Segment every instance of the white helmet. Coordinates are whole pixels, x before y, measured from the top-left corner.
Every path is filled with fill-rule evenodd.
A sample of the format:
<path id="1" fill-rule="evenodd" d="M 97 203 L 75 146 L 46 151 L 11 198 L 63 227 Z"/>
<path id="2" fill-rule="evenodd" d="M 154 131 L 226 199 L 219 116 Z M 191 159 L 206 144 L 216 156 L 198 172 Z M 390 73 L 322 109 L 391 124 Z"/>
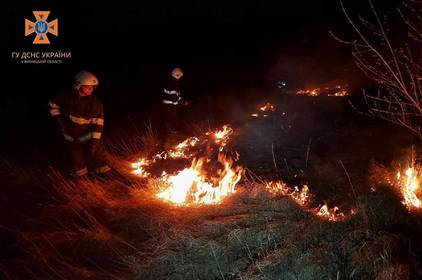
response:
<path id="1" fill-rule="evenodd" d="M 98 86 L 99 83 L 97 77 L 88 71 L 83 70 L 79 72 L 78 72 L 75 77 L 74 80 L 74 88 L 77 90 L 79 90 L 81 85 Z"/>
<path id="2" fill-rule="evenodd" d="M 179 68 L 174 68 L 171 73 L 171 77 L 172 75 L 175 79 L 179 80 L 183 75 L 183 73 L 181 69 Z"/>

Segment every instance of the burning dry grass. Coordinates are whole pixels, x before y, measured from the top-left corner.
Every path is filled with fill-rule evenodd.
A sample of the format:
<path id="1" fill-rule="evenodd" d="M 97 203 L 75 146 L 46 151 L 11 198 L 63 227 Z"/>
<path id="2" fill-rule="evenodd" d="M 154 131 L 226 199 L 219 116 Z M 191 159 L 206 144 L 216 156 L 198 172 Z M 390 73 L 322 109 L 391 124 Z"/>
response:
<path id="1" fill-rule="evenodd" d="M 372 191 L 376 191 L 379 186 L 384 186 L 386 185 L 392 187 L 401 198 L 402 196 L 402 204 L 406 206 L 409 211 L 416 212 L 421 212 L 422 195 L 422 191 L 420 187 L 420 164 L 411 164 L 410 167 L 404 167 L 398 166 L 392 167 L 399 171 L 395 174 L 393 168 L 388 168 L 379 164 L 372 164 L 371 171 L 370 181 L 372 185 Z"/>
<path id="2" fill-rule="evenodd" d="M 116 153 L 113 164 L 129 177 L 129 183 L 114 179 L 107 181 L 69 181 L 53 170 L 43 174 L 29 174 L 25 177 L 25 171 L 15 172 L 16 180 L 9 180 L 24 185 L 35 181 L 52 193 L 51 197 L 36 214 L 38 218 L 31 227 L 20 230 L 21 244 L 25 251 L 25 257 L 19 261 L 20 271 L 15 278 L 30 279 L 254 279 L 397 279 L 410 275 L 413 267 L 420 267 L 419 261 L 409 261 L 417 252 L 414 243 L 420 236 L 411 236 L 422 224 L 418 216 L 410 214 L 400 202 L 401 198 L 389 188 L 380 188 L 378 192 L 356 196 L 354 215 L 342 215 L 336 208 L 325 205 L 315 207 L 316 199 L 311 200 L 312 185 L 300 188 L 290 187 L 281 181 L 264 183 L 248 174 L 240 179 L 237 175 L 229 182 L 236 182 L 236 190 L 216 204 L 192 204 L 185 208 L 163 200 L 156 195 L 169 189 L 160 183 L 164 154 L 153 148 L 142 146 L 145 154 L 139 155 L 139 147 L 128 145 L 124 147 L 128 152 Z M 180 161 L 182 166 L 168 176 L 166 181 L 191 164 L 198 153 L 197 149 L 202 140 L 190 139 L 171 146 L 165 153 L 173 165 Z M 212 161 L 217 159 L 223 142 L 223 151 L 229 152 L 228 141 L 223 141 L 224 136 L 233 134 L 227 127 L 208 135 L 216 147 L 211 153 L 209 149 L 198 149 Z M 216 167 L 217 180 L 212 182 L 213 176 L 206 176 L 206 181 L 217 187 L 224 177 L 222 170 L 238 170 L 226 159 Z M 132 150 L 136 150 L 130 160 L 121 160 Z M 157 165 L 158 172 L 151 167 L 152 161 Z M 144 178 L 144 171 L 154 175 Z M 135 159 L 144 158 L 133 165 Z M 395 170 L 391 180 L 396 180 Z"/>
<path id="3" fill-rule="evenodd" d="M 282 195 L 266 191 L 265 185 L 252 181 L 244 182 L 238 191 L 217 205 L 200 205 L 189 207 L 179 207 L 156 198 L 154 191 L 140 184 L 129 188 L 118 181 L 100 182 L 87 181 L 71 182 L 51 171 L 47 178 L 39 174 L 39 180 L 55 189 L 54 199 L 44 207 L 39 224 L 45 224 L 39 230 L 25 231 L 22 235 L 22 242 L 28 256 L 20 263 L 31 278 L 50 279 L 219 279 L 223 278 L 272 279 L 288 278 L 294 275 L 301 279 L 348 277 L 357 279 L 379 277 L 387 275 L 407 275 L 410 267 L 396 263 L 394 256 L 406 241 L 400 236 L 381 232 L 403 218 L 407 211 L 397 211 L 402 206 L 388 191 L 362 198 L 362 208 L 356 210 L 356 214 L 335 223 L 317 218 L 313 212 L 303 208 L 308 198 L 307 191 L 288 190 L 284 185 Z"/>

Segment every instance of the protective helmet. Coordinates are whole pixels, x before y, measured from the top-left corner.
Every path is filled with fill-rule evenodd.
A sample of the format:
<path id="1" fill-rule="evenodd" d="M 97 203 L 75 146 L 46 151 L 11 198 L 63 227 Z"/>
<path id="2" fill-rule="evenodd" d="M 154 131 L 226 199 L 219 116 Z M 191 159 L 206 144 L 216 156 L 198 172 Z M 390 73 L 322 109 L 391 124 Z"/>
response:
<path id="1" fill-rule="evenodd" d="M 81 85 L 98 86 L 99 83 L 97 77 L 88 71 L 83 70 L 79 72 L 78 72 L 75 77 L 74 80 L 74 88 L 77 90 L 79 90 Z"/>
<path id="2" fill-rule="evenodd" d="M 183 73 L 181 69 L 179 68 L 174 68 L 171 73 L 171 74 L 175 79 L 179 80 L 183 75 Z"/>

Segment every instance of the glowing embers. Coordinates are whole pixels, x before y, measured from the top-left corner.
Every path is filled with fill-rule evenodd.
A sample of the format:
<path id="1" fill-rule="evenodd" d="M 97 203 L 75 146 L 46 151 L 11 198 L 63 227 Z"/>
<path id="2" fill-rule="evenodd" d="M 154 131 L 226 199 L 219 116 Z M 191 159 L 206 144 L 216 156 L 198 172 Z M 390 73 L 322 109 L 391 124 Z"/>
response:
<path id="1" fill-rule="evenodd" d="M 420 189 L 419 188 L 419 171 L 416 170 L 413 165 L 406 170 L 403 176 L 400 171 L 397 174 L 397 180 L 398 186 L 403 197 L 403 204 L 410 209 L 415 208 L 421 208 L 421 200 L 418 198 L 417 193 Z"/>
<path id="2" fill-rule="evenodd" d="M 170 175 L 163 173 L 162 177 L 158 180 L 160 191 L 156 196 L 160 198 L 178 205 L 203 204 L 215 204 L 220 202 L 225 197 L 235 192 L 235 187 L 241 178 L 244 171 L 241 166 L 232 167 L 233 163 L 232 159 L 228 158 L 222 154 L 218 155 L 218 162 L 224 167 L 213 174 L 209 174 L 205 171 L 204 164 L 207 158 L 194 159 L 190 168 L 186 168 L 174 175 Z"/>

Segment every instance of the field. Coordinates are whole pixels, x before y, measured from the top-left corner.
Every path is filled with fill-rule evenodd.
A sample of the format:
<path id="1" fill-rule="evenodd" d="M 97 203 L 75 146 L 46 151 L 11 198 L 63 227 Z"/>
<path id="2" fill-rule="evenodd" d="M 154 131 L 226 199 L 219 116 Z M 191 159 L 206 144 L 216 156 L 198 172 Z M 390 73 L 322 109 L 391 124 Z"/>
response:
<path id="1" fill-rule="evenodd" d="M 267 99 L 238 101 L 229 97 L 215 106 L 212 114 L 204 116 L 205 109 L 198 106 L 188 110 L 185 131 L 173 137 L 158 139 L 153 126 L 144 126 L 145 120 L 133 115 L 134 128 L 127 128 L 118 121 L 111 123 L 106 144 L 113 167 L 122 175 L 106 180 L 99 178 L 83 181 L 71 180 L 62 174 L 61 169 L 46 163 L 36 165 L 38 152 L 32 153 L 31 160 L 4 159 L 1 167 L 2 193 L 1 236 L 2 240 L 1 269 L 5 279 L 422 279 L 422 217 L 420 209 L 405 207 L 399 184 L 395 182 L 397 172 L 405 170 L 411 158 L 412 146 L 418 155 L 419 143 L 405 131 L 381 121 L 362 116 L 352 109 L 346 97 L 317 97 L 286 95 L 269 95 Z M 156 165 L 144 179 L 134 174 L 130 164 L 142 157 L 149 157 L 159 150 L 158 142 L 169 148 L 188 137 L 206 135 L 206 131 L 218 129 L 224 124 L 229 124 L 234 131 L 224 148 L 225 154 L 240 156 L 233 164 L 243 167 L 243 172 L 234 192 L 217 204 L 177 205 L 158 198 L 156 194 L 161 187 L 157 179 L 163 169 L 175 171 L 190 165 L 191 159 L 171 160 Z M 268 101 L 275 106 L 275 111 L 259 113 L 258 117 L 250 116 Z M 215 148 L 193 151 L 214 160 L 218 152 Z M 269 182 L 284 182 L 287 189 L 282 191 L 271 189 Z M 304 200 L 300 195 L 305 185 L 309 188 Z"/>

